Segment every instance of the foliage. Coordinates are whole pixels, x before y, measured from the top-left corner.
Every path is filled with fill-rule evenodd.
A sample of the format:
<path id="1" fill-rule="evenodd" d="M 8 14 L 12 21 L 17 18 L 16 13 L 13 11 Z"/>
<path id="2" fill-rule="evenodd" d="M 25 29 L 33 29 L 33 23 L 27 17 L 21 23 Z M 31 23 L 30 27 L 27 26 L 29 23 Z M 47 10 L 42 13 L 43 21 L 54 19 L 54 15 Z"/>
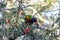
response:
<path id="1" fill-rule="evenodd" d="M 3 10 L 0 11 L 4 13 L 2 13 L 3 14 L 3 18 L 2 19 L 0 18 L 0 25 L 2 25 L 4 30 L 2 31 L 3 32 L 3 35 L 2 36 L 6 36 L 9 39 L 10 37 L 11 39 L 16 39 L 17 37 L 20 37 L 21 40 L 21 36 L 25 36 L 22 38 L 25 39 L 28 38 L 28 40 L 30 39 L 30 40 L 56 40 L 57 39 L 57 37 L 59 34 L 56 32 L 59 27 L 59 24 L 60 23 L 59 20 L 60 19 L 59 16 L 57 17 L 55 15 L 56 19 L 54 18 L 53 19 L 55 19 L 55 20 L 52 20 L 52 18 L 51 17 L 48 17 L 48 20 L 45 18 L 45 15 L 42 14 L 42 12 L 47 11 L 49 10 L 52 9 L 52 3 L 53 3 L 53 0 L 45 0 L 43 2 L 40 1 L 39 0 L 37 1 L 38 3 L 35 2 L 34 0 L 31 1 L 31 0 L 19 0 L 17 1 L 18 0 L 12 1 L 12 0 L 7 0 L 7 1 L 5 0 L 5 2 L 4 2 L 6 4 L 2 5 L 3 3 L 1 4 L 2 5 L 2 7 L 0 6 L 0 8 L 2 8 Z M 30 27 L 33 30 L 29 31 L 29 33 L 27 34 L 24 33 L 24 31 L 27 27 Z M 29 22 L 28 23 L 26 23 L 27 20 L 26 19 L 25 17 L 26 17 L 26 15 L 28 15 L 28 22 L 29 20 L 31 21 L 32 20 L 33 22 L 32 24 L 29 24 Z M 4 9 L 8 9 L 8 10 L 4 10 Z M 47 23 L 46 23 L 46 20 L 47 20 Z M 32 2 L 34 2 L 32 3 Z M 4 6 L 4 5 L 6 5 Z M 56 20 L 58 20 L 56 21 Z M 6 28 L 6 27 L 8 27 Z M 24 38 L 24 37 L 26 37 Z M 31 4 L 30 3 L 31 3 Z M 36 21 L 37 20 L 37 21 Z M 59 23 L 58 22 L 59 22 Z M 55 25 L 56 24 L 56 25 Z M 57 25 L 58 25 L 58 26 Z M 56 27 L 55 27 L 56 26 Z M 55 27 L 55 28 L 54 27 Z M 2 29 L 1 29 L 2 30 Z M 57 33 L 57 34 L 56 33 Z M 32 38 L 31 38 L 32 37 Z"/>

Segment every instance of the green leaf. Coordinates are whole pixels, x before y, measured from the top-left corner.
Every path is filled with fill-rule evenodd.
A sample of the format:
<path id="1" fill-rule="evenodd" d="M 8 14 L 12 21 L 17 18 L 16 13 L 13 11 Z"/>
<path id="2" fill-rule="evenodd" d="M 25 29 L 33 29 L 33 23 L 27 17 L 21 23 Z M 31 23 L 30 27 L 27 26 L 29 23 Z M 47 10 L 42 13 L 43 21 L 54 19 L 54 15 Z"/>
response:
<path id="1" fill-rule="evenodd" d="M 47 1 L 51 3 L 53 0 L 45 0 L 46 3 Z"/>

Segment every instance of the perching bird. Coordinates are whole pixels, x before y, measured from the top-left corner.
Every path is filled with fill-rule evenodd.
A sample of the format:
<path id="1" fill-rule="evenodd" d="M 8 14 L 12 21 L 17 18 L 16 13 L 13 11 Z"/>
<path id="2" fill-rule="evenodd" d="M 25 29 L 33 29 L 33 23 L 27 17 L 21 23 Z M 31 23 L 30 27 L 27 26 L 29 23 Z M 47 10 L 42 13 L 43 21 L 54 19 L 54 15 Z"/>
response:
<path id="1" fill-rule="evenodd" d="M 30 15 L 26 15 L 25 17 L 25 21 L 26 23 L 30 23 L 32 16 Z"/>
<path id="2" fill-rule="evenodd" d="M 32 17 L 31 15 L 27 15 L 26 17 L 25 15 L 25 22 L 31 24 L 35 22 L 37 22 L 37 21 L 36 17 Z"/>
<path id="3" fill-rule="evenodd" d="M 36 16 L 35 18 L 34 16 L 31 20 L 33 23 L 36 22 L 37 22 Z"/>

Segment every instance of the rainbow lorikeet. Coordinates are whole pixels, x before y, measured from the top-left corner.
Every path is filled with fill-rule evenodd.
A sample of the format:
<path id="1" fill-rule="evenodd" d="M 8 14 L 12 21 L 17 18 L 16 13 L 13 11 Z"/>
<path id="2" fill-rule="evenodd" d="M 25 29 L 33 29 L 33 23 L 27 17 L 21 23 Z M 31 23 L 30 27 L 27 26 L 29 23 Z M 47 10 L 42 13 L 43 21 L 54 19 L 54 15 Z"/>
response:
<path id="1" fill-rule="evenodd" d="M 37 22 L 37 21 L 36 17 L 32 17 L 31 15 L 27 15 L 25 18 L 26 23 L 31 23 L 29 24 L 36 22 Z"/>
<path id="2" fill-rule="evenodd" d="M 30 22 L 32 18 L 32 16 L 30 15 L 26 15 L 25 17 L 25 21 L 26 23 L 30 23 Z"/>
<path id="3" fill-rule="evenodd" d="M 35 18 L 34 16 L 31 20 L 33 23 L 36 22 L 37 22 L 36 16 Z"/>

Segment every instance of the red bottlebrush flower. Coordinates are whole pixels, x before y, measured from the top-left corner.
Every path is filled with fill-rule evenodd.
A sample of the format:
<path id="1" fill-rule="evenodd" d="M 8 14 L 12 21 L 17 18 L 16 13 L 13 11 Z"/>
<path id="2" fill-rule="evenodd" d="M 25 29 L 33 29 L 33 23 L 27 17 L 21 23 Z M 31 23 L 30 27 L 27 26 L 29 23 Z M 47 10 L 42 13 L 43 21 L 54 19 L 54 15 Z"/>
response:
<path id="1" fill-rule="evenodd" d="M 29 33 L 31 30 L 30 26 L 29 28 L 28 26 L 24 31 L 25 34 Z"/>

